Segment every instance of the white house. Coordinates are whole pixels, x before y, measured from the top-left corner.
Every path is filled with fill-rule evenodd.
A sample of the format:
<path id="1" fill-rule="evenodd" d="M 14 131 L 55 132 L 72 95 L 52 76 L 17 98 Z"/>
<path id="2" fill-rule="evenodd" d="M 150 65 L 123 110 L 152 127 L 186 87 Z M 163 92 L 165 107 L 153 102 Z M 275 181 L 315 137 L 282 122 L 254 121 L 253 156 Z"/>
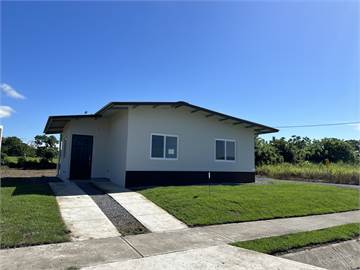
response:
<path id="1" fill-rule="evenodd" d="M 76 179 L 107 178 L 120 185 L 128 187 L 137 186 L 187 184 L 217 182 L 253 182 L 255 177 L 254 140 L 257 134 L 276 132 L 279 130 L 273 128 L 224 114 L 180 101 L 181 102 L 111 102 L 94 114 L 84 115 L 49 116 L 44 132 L 48 134 L 60 133 L 60 153 L 58 169 L 58 177 L 62 179 Z"/>

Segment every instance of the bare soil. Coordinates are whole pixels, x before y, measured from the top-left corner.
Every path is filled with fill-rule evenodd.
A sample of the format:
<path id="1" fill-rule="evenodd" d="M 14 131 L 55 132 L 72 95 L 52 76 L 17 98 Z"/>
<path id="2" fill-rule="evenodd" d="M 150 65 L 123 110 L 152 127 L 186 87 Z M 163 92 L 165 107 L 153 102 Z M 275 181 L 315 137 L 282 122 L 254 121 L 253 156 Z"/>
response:
<path id="1" fill-rule="evenodd" d="M 52 177 L 56 176 L 56 169 L 33 170 L 27 170 L 19 169 L 9 168 L 5 166 L 1 166 L 0 173 L 0 177 L 3 178 L 23 178 L 32 177 L 30 178 L 37 177 Z"/>

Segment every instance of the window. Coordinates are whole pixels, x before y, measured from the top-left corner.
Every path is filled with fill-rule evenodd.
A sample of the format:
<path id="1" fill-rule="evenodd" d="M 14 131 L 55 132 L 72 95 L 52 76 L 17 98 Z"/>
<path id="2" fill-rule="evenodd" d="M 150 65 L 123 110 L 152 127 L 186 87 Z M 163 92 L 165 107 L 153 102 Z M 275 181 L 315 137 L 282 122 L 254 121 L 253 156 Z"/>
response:
<path id="1" fill-rule="evenodd" d="M 151 158 L 156 159 L 177 159 L 178 151 L 178 136 L 171 135 L 153 134 L 151 136 Z"/>
<path id="2" fill-rule="evenodd" d="M 215 156 L 216 160 L 221 161 L 235 161 L 236 153 L 236 145 L 235 140 L 217 139 L 216 138 L 215 145 Z"/>
<path id="3" fill-rule="evenodd" d="M 151 157 L 154 158 L 164 158 L 164 136 L 156 135 L 152 135 L 152 142 Z"/>

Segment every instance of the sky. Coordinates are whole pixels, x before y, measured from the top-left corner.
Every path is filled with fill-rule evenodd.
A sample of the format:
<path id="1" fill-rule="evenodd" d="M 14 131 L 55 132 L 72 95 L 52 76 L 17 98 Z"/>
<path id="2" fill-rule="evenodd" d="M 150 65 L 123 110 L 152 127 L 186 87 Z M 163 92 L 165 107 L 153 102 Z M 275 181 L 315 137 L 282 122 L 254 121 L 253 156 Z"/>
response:
<path id="1" fill-rule="evenodd" d="M 359 71 L 360 55 L 359 33 L 360 23 L 360 1 L 273 1 L 245 2 L 124 2 L 2 2 L 1 4 L 1 101 L 0 114 L 5 136 L 18 136 L 29 142 L 36 134 L 42 134 L 48 115 L 55 115 L 93 113 L 110 101 L 185 101 L 234 116 L 274 127 L 297 125 L 360 121 Z M 313 138 L 334 137 L 345 139 L 360 138 L 360 125 L 281 129 L 279 133 L 262 136 L 266 138 L 297 135 Z"/>

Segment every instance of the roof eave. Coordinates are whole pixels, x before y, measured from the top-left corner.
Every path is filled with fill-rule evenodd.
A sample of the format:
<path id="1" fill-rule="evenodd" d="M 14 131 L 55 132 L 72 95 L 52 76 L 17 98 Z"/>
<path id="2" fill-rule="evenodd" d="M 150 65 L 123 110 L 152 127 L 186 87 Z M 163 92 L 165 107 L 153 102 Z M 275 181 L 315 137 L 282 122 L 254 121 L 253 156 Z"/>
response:
<path id="1" fill-rule="evenodd" d="M 46 134 L 54 134 L 61 133 L 62 131 L 60 126 L 59 129 L 60 130 L 51 130 L 50 126 L 53 120 L 61 120 L 65 121 L 67 120 L 69 121 L 73 119 L 86 118 L 97 118 L 102 117 L 99 115 L 91 114 L 89 115 L 63 115 L 49 116 L 43 132 Z"/>
<path id="2" fill-rule="evenodd" d="M 115 106 L 122 106 L 126 107 L 133 106 L 162 106 L 173 106 L 174 108 L 178 108 L 184 106 L 191 108 L 193 113 L 200 111 L 206 112 L 207 113 L 206 117 L 217 115 L 221 118 L 220 121 L 230 120 L 236 122 L 233 124 L 246 124 L 245 128 L 254 128 L 255 134 L 264 134 L 278 132 L 279 130 L 274 128 L 257 123 L 232 116 L 198 106 L 182 101 L 175 102 L 111 102 L 107 104 L 99 110 L 94 114 L 90 115 L 71 115 L 49 116 L 49 117 L 44 130 L 44 133 L 48 134 L 61 133 L 62 131 L 60 126 L 58 131 L 51 131 L 50 125 L 52 120 L 68 120 L 80 118 L 93 118 L 102 117 L 103 113 Z"/>

